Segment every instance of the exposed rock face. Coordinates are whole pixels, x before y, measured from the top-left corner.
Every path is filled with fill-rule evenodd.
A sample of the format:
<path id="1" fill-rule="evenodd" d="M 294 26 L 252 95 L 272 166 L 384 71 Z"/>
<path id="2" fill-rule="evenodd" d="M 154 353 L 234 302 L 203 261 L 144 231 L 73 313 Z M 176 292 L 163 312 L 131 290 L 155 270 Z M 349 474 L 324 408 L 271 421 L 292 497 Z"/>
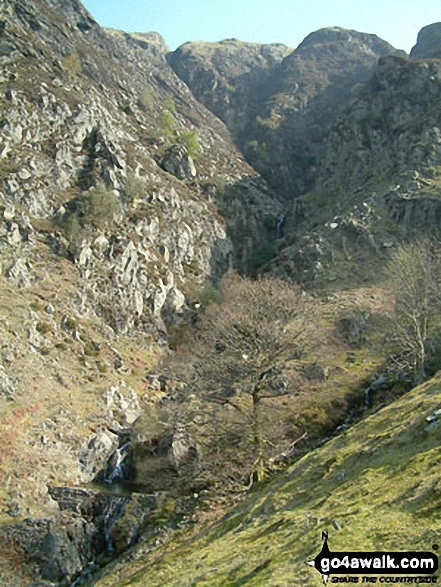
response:
<path id="1" fill-rule="evenodd" d="M 197 98 L 227 123 L 248 159 L 266 178 L 274 189 L 290 197 L 302 193 L 312 185 L 321 143 L 332 124 L 353 99 L 352 88 L 368 80 L 379 58 L 385 55 L 398 52 L 389 44 L 375 36 L 337 28 L 321 29 L 308 36 L 294 52 L 282 46 L 257 46 L 230 40 L 216 44 L 186 43 L 167 58 L 177 73 L 187 84 Z"/>
<path id="2" fill-rule="evenodd" d="M 179 179 L 192 181 L 196 177 L 197 173 L 192 157 L 187 154 L 184 148 L 176 145 L 169 148 L 166 153 L 162 158 L 160 162 L 161 167 Z"/>
<path id="3" fill-rule="evenodd" d="M 324 156 L 321 162 L 317 184 L 318 189 L 335 193 L 367 187 L 368 182 L 375 186 L 386 180 L 391 184 L 394 178 L 400 185 L 395 189 L 396 194 L 406 194 L 410 196 L 424 186 L 425 179 L 434 174 L 441 161 L 440 134 L 441 119 L 439 114 L 441 82 L 441 61 L 415 62 L 404 58 L 391 57 L 382 59 L 372 79 L 353 106 L 334 127 L 325 144 Z"/>
<path id="4" fill-rule="evenodd" d="M 425 27 L 419 32 L 416 45 L 412 49 L 410 55 L 411 59 L 418 59 L 441 58 L 441 23 L 435 23 Z"/>
<path id="5" fill-rule="evenodd" d="M 203 103 L 233 131 L 243 131 L 251 118 L 259 113 L 259 103 L 269 81 L 272 70 L 292 49 L 280 44 L 260 44 L 242 42 L 235 39 L 229 39 L 216 43 L 188 42 L 167 55 L 167 59 L 177 74 L 189 87 L 196 98 Z"/>
<path id="6" fill-rule="evenodd" d="M 417 236 L 422 229 L 425 234 L 438 234 L 441 211 L 439 183 L 441 175 L 441 61 L 436 59 L 417 60 L 389 55 L 381 59 L 371 79 L 360 91 L 353 103 L 334 124 L 324 141 L 313 192 L 300 198 L 303 208 L 303 217 L 296 225 L 296 232 L 288 239 L 289 245 L 279 258 L 275 272 L 280 275 L 286 272 L 308 282 L 322 283 L 336 281 L 348 271 L 363 283 L 369 280 L 367 267 L 380 264 L 388 258 L 388 251 L 398 243 L 397 223 L 402 234 Z M 318 210 L 315 206 L 323 206 L 328 214 L 316 223 Z M 295 225 L 291 219 L 290 229 Z"/>
<path id="7" fill-rule="evenodd" d="M 161 311 L 167 303 L 167 317 L 175 306 L 178 313 L 185 309 L 185 292 L 207 279 L 217 279 L 237 258 L 244 262 L 237 268 L 244 269 L 246 261 L 266 229 L 260 218 L 260 206 L 272 207 L 273 198 L 262 183 L 262 190 L 254 184 L 255 200 L 252 206 L 242 203 L 242 184 L 255 174 L 236 150 L 225 127 L 193 98 L 186 86 L 178 79 L 165 60 L 166 45 L 158 34 L 131 34 L 102 30 L 77 1 L 7 0 L 4 39 L 10 49 L 2 58 L 5 95 L 0 165 L 3 182 L 0 203 L 4 208 L 4 235 L 9 245 L 7 275 L 16 286 L 27 287 L 39 278 L 32 272 L 30 260 L 40 235 L 34 219 L 44 221 L 44 242 L 73 261 L 81 276 L 82 289 L 74 303 L 82 315 L 98 316 L 118 332 L 131 333 L 136 329 L 163 329 Z M 118 211 L 98 228 L 98 221 L 75 217 L 75 202 L 97 184 L 103 184 L 119 205 Z M 201 152 L 196 164 L 173 140 L 173 135 L 161 134 L 161 118 L 166 111 L 170 103 L 176 132 L 197 131 Z M 223 199 L 220 186 L 228 185 L 230 195 L 249 227 L 247 241 L 230 227 L 226 235 L 224 223 L 216 212 L 216 204 Z M 158 162 L 165 171 L 184 182 L 177 182 L 162 171 Z M 65 20 L 54 26 L 60 12 Z M 238 249 L 232 256 L 232 240 Z"/>
<path id="8" fill-rule="evenodd" d="M 3 527 L 0 533 L 0 539 L 13 542 L 18 550 L 37 566 L 38 571 L 27 581 L 37 581 L 38 577 L 50 581 L 50 585 L 68 586 L 83 574 L 86 578 L 88 569 L 94 569 L 99 563 L 101 558 L 131 545 L 144 518 L 158 506 L 158 501 L 155 497 L 134 495 L 130 497 L 101 493 L 96 491 L 65 487 L 51 487 L 49 493 L 61 512 L 56 516 L 36 520 L 29 518 L 22 522 Z M 130 526 L 124 519 L 127 510 Z"/>

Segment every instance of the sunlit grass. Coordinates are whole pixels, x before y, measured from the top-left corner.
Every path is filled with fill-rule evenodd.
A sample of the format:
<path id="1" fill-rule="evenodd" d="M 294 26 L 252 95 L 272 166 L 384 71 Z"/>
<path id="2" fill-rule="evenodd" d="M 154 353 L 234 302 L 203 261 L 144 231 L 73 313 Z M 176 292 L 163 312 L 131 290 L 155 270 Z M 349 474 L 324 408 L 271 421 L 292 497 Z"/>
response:
<path id="1" fill-rule="evenodd" d="M 439 408 L 441 381 L 438 376 L 303 458 L 284 473 L 254 492 L 241 504 L 213 525 L 175 535 L 169 543 L 133 567 L 124 567 L 125 579 L 110 576 L 97 584 L 101 586 L 204 586 L 274 586 L 319 585 L 321 580 L 318 574 L 304 564 L 319 552 L 322 529 L 329 532 L 331 550 L 429 550 L 441 540 L 440 520 L 441 488 L 440 476 L 441 450 L 438 439 L 440 427 L 427 428 L 426 418 Z M 339 522 L 340 530 L 333 529 L 333 522 Z"/>

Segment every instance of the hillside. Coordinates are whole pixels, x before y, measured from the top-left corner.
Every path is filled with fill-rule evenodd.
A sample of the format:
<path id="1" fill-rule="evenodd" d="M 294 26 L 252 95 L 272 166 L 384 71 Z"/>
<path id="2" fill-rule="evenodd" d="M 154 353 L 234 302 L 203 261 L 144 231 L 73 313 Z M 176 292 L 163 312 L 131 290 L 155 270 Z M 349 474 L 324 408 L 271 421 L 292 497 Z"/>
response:
<path id="1" fill-rule="evenodd" d="M 243 267 L 262 234 L 268 234 L 261 214 L 277 215 L 280 205 L 258 174 L 245 162 L 224 125 L 197 101 L 165 62 L 166 45 L 158 34 L 129 35 L 116 31 L 104 31 L 76 0 L 9 0 L 2 4 L 1 100 L 2 122 L 0 170 L 0 302 L 1 312 L 0 423 L 3 447 L 0 465 L 2 538 L 1 561 L 10 560 L 8 531 L 27 518 L 31 526 L 18 527 L 14 544 L 27 543 L 33 556 L 48 549 L 46 540 L 53 540 L 54 560 L 62 559 L 62 566 L 48 572 L 56 580 L 66 580 L 106 547 L 99 536 L 112 506 L 98 501 L 93 507 L 103 514 L 98 527 L 61 515 L 58 503 L 48 492 L 49 486 L 78 487 L 90 482 L 105 468 L 145 406 L 156 399 L 158 391 L 149 379 L 167 342 L 167 330 L 189 313 L 202 288 L 231 266 Z M 70 523 L 79 543 L 72 546 L 65 529 Z M 247 231 L 247 240 L 235 230 L 236 225 Z M 222 205 L 231 222 L 219 214 Z M 9 574 L 5 584 L 13 584 Z"/>
<path id="2" fill-rule="evenodd" d="M 310 34 L 294 51 L 279 45 L 252 46 L 233 39 L 216 44 L 187 43 L 168 56 L 168 61 L 198 99 L 225 122 L 249 162 L 261 172 L 274 189 L 289 199 L 304 192 L 311 184 L 317 163 L 321 156 L 321 142 L 338 116 L 353 101 L 352 88 L 368 80 L 380 57 L 390 54 L 404 54 L 376 36 L 334 27 L 320 30 Z"/>
<path id="3" fill-rule="evenodd" d="M 441 168 L 439 99 L 440 93 L 440 60 L 416 60 L 400 57 L 390 56 L 381 59 L 370 80 L 359 89 L 359 95 L 332 127 L 323 142 L 323 150 L 314 179 L 313 188 L 295 200 L 286 217 L 285 240 L 280 243 L 281 252 L 274 269 L 277 273 L 290 275 L 318 288 L 345 285 L 345 276 L 350 275 L 349 283 L 367 283 L 377 280 L 379 267 L 387 261 L 391 249 L 402 241 L 417 238 L 423 230 L 426 236 L 438 234 L 440 209 L 439 188 Z"/>
<path id="4" fill-rule="evenodd" d="M 441 453 L 439 444 L 441 380 L 438 376 L 340 435 L 301 459 L 286 471 L 254 492 L 235 508 L 225 512 L 218 522 L 198 524 L 194 529 L 176 533 L 158 549 L 152 552 L 141 544 L 125 564 L 117 565 L 108 576 L 97 582 L 98 587 L 201 585 L 206 586 L 288 586 L 319 585 L 321 580 L 316 571 L 304 564 L 317 555 L 321 548 L 321 532 L 328 531 L 331 551 L 429 551 L 441 541 L 440 522 L 441 498 L 439 468 Z"/>

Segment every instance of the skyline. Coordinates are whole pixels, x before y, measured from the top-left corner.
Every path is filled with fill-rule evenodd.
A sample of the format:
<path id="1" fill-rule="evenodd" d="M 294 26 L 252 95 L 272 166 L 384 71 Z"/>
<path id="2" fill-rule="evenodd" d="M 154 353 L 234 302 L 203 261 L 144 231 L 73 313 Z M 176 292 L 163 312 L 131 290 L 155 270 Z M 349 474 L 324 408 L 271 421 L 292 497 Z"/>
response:
<path id="1" fill-rule="evenodd" d="M 425 26 L 441 20 L 441 6 L 439 0 L 420 0 L 416 11 L 414 2 L 398 0 L 373 0 L 369 3 L 353 0 L 312 0 L 306 4 L 303 0 L 274 0 L 270 3 L 265 0 L 225 0 L 221 3 L 213 3 L 206 0 L 159 0 L 146 2 L 140 0 L 83 0 L 83 4 L 101 26 L 123 30 L 127 32 L 158 32 L 172 51 L 187 41 L 215 42 L 228 38 L 236 38 L 243 41 L 262 43 L 282 43 L 295 49 L 307 35 L 321 28 L 336 26 L 361 32 L 375 34 L 395 47 L 409 52 L 416 42 L 419 30 Z"/>

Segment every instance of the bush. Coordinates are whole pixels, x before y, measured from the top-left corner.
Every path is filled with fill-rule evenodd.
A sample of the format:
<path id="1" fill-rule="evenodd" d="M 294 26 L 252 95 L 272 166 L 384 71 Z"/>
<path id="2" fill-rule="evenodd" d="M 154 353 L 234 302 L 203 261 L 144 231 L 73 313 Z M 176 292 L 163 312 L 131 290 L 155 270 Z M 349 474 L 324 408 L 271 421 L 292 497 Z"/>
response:
<path id="1" fill-rule="evenodd" d="M 271 130 L 276 130 L 280 127 L 282 116 L 273 109 L 271 109 L 269 118 L 264 119 L 258 115 L 256 118 L 256 123 L 260 126 L 266 127 Z"/>
<path id="2" fill-rule="evenodd" d="M 132 173 L 127 175 L 125 187 L 125 194 L 128 200 L 131 201 L 142 198 L 146 191 L 145 181 L 141 178 Z"/>
<path id="3" fill-rule="evenodd" d="M 47 322 L 39 321 L 36 326 L 36 330 L 41 334 L 46 334 L 50 332 L 51 332 L 51 326 Z"/>
<path id="4" fill-rule="evenodd" d="M 169 110 L 165 110 L 161 116 L 160 125 L 160 130 L 162 135 L 166 138 L 170 139 L 174 139 L 175 135 L 175 131 L 176 123 L 175 119 L 173 115 Z"/>
<path id="5" fill-rule="evenodd" d="M 71 242 L 75 241 L 81 237 L 82 229 L 78 216 L 74 213 L 68 214 L 64 217 L 63 222 L 63 227 L 67 237 Z"/>
<path id="6" fill-rule="evenodd" d="M 219 300 L 219 292 L 215 285 L 211 281 L 207 281 L 202 288 L 198 291 L 197 295 L 198 301 L 199 299 L 200 307 L 201 311 L 204 311 L 213 303 Z"/>
<path id="7" fill-rule="evenodd" d="M 165 106 L 169 112 L 174 113 L 176 112 L 176 107 L 174 99 L 174 97 L 170 94 L 166 97 Z"/>
<path id="8" fill-rule="evenodd" d="M 141 90 L 140 95 L 138 99 L 138 105 L 146 112 L 151 110 L 154 104 L 155 98 L 155 92 L 151 89 L 146 87 Z"/>
<path id="9" fill-rule="evenodd" d="M 365 86 L 363 83 L 358 83 L 351 87 L 351 94 L 355 96 L 359 96 L 362 92 L 364 90 Z"/>
<path id="10" fill-rule="evenodd" d="M 68 211 L 65 215 L 63 221 L 63 226 L 70 239 L 78 237 L 83 229 L 87 227 L 103 228 L 104 226 L 113 223 L 114 215 L 120 210 L 120 203 L 117 197 L 112 190 L 108 189 L 104 184 L 100 184 L 84 193 L 70 202 L 68 206 Z"/>
<path id="11" fill-rule="evenodd" d="M 71 74 L 81 74 L 82 70 L 81 62 L 79 56 L 76 52 L 72 52 L 66 56 L 61 60 L 62 67 Z"/>
<path id="12" fill-rule="evenodd" d="M 185 130 L 178 135 L 176 139 L 176 143 L 184 148 L 185 148 L 187 155 L 195 159 L 200 151 L 200 145 L 198 141 L 198 134 L 196 131 Z"/>
<path id="13" fill-rule="evenodd" d="M 254 156 L 259 158 L 264 163 L 268 162 L 268 146 L 266 142 L 259 143 L 258 141 L 254 140 L 247 143 L 247 147 L 250 153 L 250 156 Z"/>

